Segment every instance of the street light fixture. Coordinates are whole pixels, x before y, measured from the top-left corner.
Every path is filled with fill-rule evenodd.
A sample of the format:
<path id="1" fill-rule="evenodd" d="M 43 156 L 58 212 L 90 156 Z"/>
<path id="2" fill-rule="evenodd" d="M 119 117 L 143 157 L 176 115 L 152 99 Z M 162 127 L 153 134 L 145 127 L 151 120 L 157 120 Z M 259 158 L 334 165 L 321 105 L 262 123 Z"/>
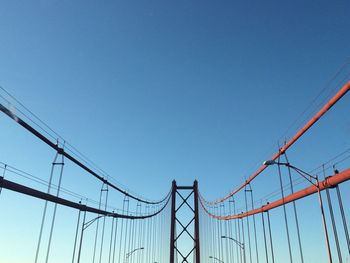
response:
<path id="1" fill-rule="evenodd" d="M 221 238 L 225 239 L 229 239 L 233 241 L 243 250 L 244 250 L 244 243 L 242 243 L 231 237 L 225 236 L 221 236 Z"/>
<path id="2" fill-rule="evenodd" d="M 225 262 L 215 257 L 211 256 L 208 257 L 215 260 L 217 260 L 219 262 L 223 263 Z"/>
<path id="3" fill-rule="evenodd" d="M 237 244 L 239 248 L 240 246 L 241 251 L 242 249 L 244 259 L 244 263 L 246 262 L 245 249 L 244 243 L 240 242 L 237 240 L 231 237 L 225 236 L 221 236 L 222 239 L 227 239 L 231 240 L 236 243 L 236 246 Z M 241 254 L 241 261 L 242 259 L 242 252 Z"/>
<path id="4" fill-rule="evenodd" d="M 83 239 L 83 235 L 85 230 L 96 221 L 102 217 L 108 216 L 106 215 L 100 215 L 96 217 L 85 223 L 85 218 L 86 214 L 85 212 L 84 216 L 82 228 L 81 233 L 79 247 L 78 253 L 78 257 L 77 262 L 79 263 L 80 261 L 81 252 Z"/>
<path id="5" fill-rule="evenodd" d="M 134 253 L 137 251 L 145 249 L 143 248 L 145 247 L 142 247 L 134 249 L 133 250 L 127 253 L 126 252 L 125 258 L 125 262 L 128 262 L 128 258 Z"/>
<path id="6" fill-rule="evenodd" d="M 317 188 L 318 197 L 320 206 L 323 224 L 326 242 L 326 244 L 328 252 L 329 262 L 332 263 L 331 253 L 330 248 L 328 233 L 327 228 L 324 211 L 323 203 L 320 189 L 319 184 L 319 180 L 317 175 L 315 176 L 312 175 L 294 166 L 289 164 L 290 163 L 277 162 L 274 160 L 268 160 L 262 163 L 267 166 L 276 165 L 282 165 L 292 169 Z"/>
<path id="7" fill-rule="evenodd" d="M 288 163 L 281 162 L 277 162 L 274 160 L 268 160 L 262 163 L 267 166 L 276 165 L 282 165 L 290 168 L 294 170 L 305 179 L 313 185 L 317 187 L 318 187 L 318 177 L 316 176 L 314 176 L 296 167 Z M 312 181 L 313 180 L 317 181 L 316 182 L 316 183 Z"/>

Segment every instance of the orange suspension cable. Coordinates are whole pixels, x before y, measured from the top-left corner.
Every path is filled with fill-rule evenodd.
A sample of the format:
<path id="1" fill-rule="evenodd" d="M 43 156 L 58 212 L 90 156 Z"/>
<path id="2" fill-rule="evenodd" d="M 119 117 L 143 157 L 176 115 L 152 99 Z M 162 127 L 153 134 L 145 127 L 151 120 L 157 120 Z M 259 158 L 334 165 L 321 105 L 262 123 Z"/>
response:
<path id="1" fill-rule="evenodd" d="M 270 159 L 275 160 L 282 154 L 291 146 L 307 131 L 332 107 L 350 90 L 350 80 L 340 89 L 334 97 L 330 99 L 328 103 L 324 105 L 322 109 L 307 122 L 282 148 Z M 210 205 L 217 204 L 223 202 L 241 190 L 261 173 L 265 170 L 267 166 L 263 165 L 240 186 L 231 192 L 230 194 L 223 198 L 212 202 L 206 202 Z"/>
<path id="2" fill-rule="evenodd" d="M 297 200 L 313 194 L 317 192 L 319 187 L 320 191 L 333 187 L 350 179 L 350 167 L 349 169 L 334 175 L 327 178 L 323 181 L 319 182 L 318 185 L 313 185 L 287 196 L 283 198 L 263 206 L 259 208 L 248 211 L 237 215 L 221 216 L 211 214 L 204 205 L 201 198 L 199 199 L 204 209 L 208 215 L 219 220 L 228 220 L 242 218 L 267 211 Z"/>

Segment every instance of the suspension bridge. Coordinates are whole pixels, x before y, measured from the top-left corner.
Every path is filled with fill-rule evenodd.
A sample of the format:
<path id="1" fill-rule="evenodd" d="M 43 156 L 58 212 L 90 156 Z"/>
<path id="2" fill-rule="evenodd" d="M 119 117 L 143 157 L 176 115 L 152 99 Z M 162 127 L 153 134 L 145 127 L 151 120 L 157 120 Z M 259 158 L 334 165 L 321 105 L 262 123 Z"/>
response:
<path id="1" fill-rule="evenodd" d="M 68 248 L 62 262 L 125 263 L 198 263 L 202 262 L 231 263 L 319 262 L 320 254 L 324 262 L 349 262 L 350 248 L 350 240 L 348 227 L 349 207 L 348 208 L 350 170 L 346 162 L 350 156 L 350 148 L 311 171 L 306 171 L 293 163 L 288 154 L 293 145 L 317 123 L 322 120 L 323 116 L 343 98 L 350 89 L 350 82 L 346 82 L 318 111 L 272 156 L 268 156 L 259 169 L 228 194 L 216 200 L 207 200 L 204 192 L 200 192 L 200 182 L 195 181 L 188 185 L 178 185 L 175 179 L 170 185 L 166 195 L 159 200 L 150 200 L 129 191 L 119 185 L 101 169 L 71 145 L 67 143 L 23 105 L 9 94 L 23 109 L 13 109 L 9 100 L 0 105 L 2 114 L 32 135 L 53 153 L 50 176 L 45 180 L 22 169 L 6 163 L 1 163 L 2 173 L 0 179 L 0 202 L 4 202 L 9 194 L 21 195 L 34 200 L 43 206 L 35 222 L 39 230 L 35 237 L 35 244 L 30 244 L 32 258 L 28 258 L 26 262 L 53 262 L 53 254 L 60 254 L 60 247 L 64 243 Z M 95 201 L 64 187 L 62 183 L 67 165 L 72 165 L 94 180 L 99 186 L 99 200 Z M 253 184 L 264 172 L 272 175 L 264 180 L 271 180 L 279 185 L 278 191 L 269 196 L 269 202 L 258 201 L 254 199 L 256 191 L 262 192 Z M 303 223 L 304 214 L 299 211 L 309 210 L 315 224 L 307 225 Z M 122 209 L 113 207 L 113 196 L 117 194 L 122 197 Z M 57 228 L 61 221 L 68 221 L 75 226 L 68 229 Z M 66 209 L 65 217 L 60 216 L 60 209 Z M 15 178 L 25 178 L 26 184 Z M 1 235 L 2 242 L 9 237 Z M 310 249 L 310 239 L 314 248 Z M 16 248 L 20 254 L 22 248 Z M 2 223 L 1 227 L 9 227 Z M 317 239 L 310 238 L 317 235 Z"/>

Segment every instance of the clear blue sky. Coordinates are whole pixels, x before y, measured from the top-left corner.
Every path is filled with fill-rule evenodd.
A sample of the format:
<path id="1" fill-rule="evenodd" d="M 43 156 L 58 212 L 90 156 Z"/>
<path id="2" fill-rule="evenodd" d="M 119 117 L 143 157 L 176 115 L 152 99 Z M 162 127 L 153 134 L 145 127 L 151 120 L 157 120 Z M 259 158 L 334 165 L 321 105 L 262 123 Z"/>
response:
<path id="1" fill-rule="evenodd" d="M 196 1 L 192 0 L 164 1 L 149 0 L 145 1 L 11 1 L 0 2 L 0 84 L 28 107 L 62 136 L 121 183 L 133 191 L 152 199 L 158 199 L 166 194 L 173 179 L 186 186 L 198 178 L 202 194 L 210 200 L 221 197 L 248 176 L 277 150 L 277 145 L 296 131 L 296 125 L 285 135 L 285 131 L 327 84 L 337 71 L 350 57 L 350 40 L 349 1 Z M 296 164 L 308 171 L 350 146 L 349 94 L 306 136 L 296 146 L 291 155 Z M 1 116 L 0 160 L 47 179 L 53 153 L 37 140 L 5 117 Z M 257 187 L 261 196 L 275 190 L 276 186 L 268 186 L 261 180 Z M 65 186 L 74 189 L 78 179 L 70 178 Z M 84 188 L 76 191 L 89 193 L 92 180 Z M 326 91 L 336 87 L 333 81 Z M 4 205 L 0 196 L 0 207 Z"/>

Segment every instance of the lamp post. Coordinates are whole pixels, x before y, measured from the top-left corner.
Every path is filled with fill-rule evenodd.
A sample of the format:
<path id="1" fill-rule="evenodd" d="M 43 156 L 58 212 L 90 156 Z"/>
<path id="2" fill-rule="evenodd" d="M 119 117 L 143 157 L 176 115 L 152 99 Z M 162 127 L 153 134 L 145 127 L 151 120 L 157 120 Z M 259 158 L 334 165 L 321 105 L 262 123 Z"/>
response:
<path id="1" fill-rule="evenodd" d="M 277 162 L 274 160 L 269 160 L 262 163 L 267 166 L 276 165 L 282 165 L 292 169 L 317 188 L 317 190 L 319 202 L 321 213 L 324 231 L 325 234 L 326 244 L 328 254 L 329 262 L 332 263 L 332 259 L 330 247 L 328 234 L 325 216 L 324 212 L 324 208 L 320 189 L 319 184 L 318 175 L 314 176 L 292 165 L 288 163 L 281 162 Z"/>
<path id="2" fill-rule="evenodd" d="M 127 253 L 126 252 L 125 259 L 125 263 L 129 262 L 128 261 L 128 258 L 134 253 L 137 251 L 145 249 L 143 248 L 145 247 L 141 247 L 139 248 L 133 249 L 133 250 Z"/>
<path id="3" fill-rule="evenodd" d="M 246 263 L 245 248 L 244 243 L 240 242 L 237 240 L 231 237 L 225 236 L 221 236 L 222 239 L 228 239 L 232 241 L 242 250 L 244 257 L 244 263 Z"/>
<path id="4" fill-rule="evenodd" d="M 102 217 L 104 217 L 107 215 L 100 215 L 96 217 L 85 223 L 85 220 L 86 212 L 85 212 L 83 221 L 81 233 L 80 240 L 79 248 L 78 253 L 78 257 L 77 262 L 79 263 L 80 261 L 81 252 L 83 237 L 84 231 L 97 220 Z"/>
<path id="5" fill-rule="evenodd" d="M 211 256 L 208 257 L 214 260 L 216 260 L 221 263 L 223 263 L 225 262 L 215 257 Z"/>

